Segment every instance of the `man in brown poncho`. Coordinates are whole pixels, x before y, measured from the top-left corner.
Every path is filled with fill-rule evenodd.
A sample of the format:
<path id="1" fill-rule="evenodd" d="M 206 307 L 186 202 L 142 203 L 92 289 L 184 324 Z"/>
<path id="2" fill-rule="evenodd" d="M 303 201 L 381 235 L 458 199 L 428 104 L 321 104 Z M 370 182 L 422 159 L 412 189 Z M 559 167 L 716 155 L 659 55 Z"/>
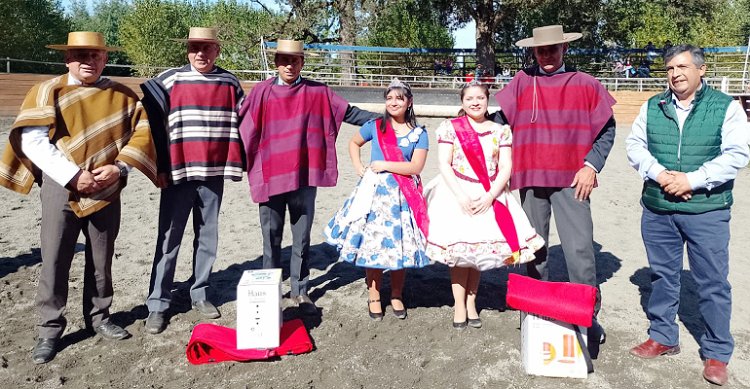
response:
<path id="1" fill-rule="evenodd" d="M 82 231 L 86 239 L 83 296 L 83 314 L 86 327 L 107 339 L 119 340 L 129 337 L 129 333 L 109 320 L 113 291 L 111 268 L 114 246 L 120 223 L 120 192 L 125 185 L 128 173 L 133 166 L 156 183 L 155 151 L 146 115 L 136 94 L 125 86 L 100 76 L 108 59 L 107 52 L 117 49 L 105 46 L 102 34 L 91 32 L 70 32 L 67 45 L 51 45 L 46 47 L 65 51 L 65 61 L 70 73 L 37 84 L 28 92 L 18 116 L 12 126 L 8 144 L 0 161 L 0 185 L 24 194 L 29 192 L 35 181 L 41 185 L 42 216 L 41 237 L 42 266 L 36 299 L 40 315 L 38 341 L 31 355 L 34 363 L 46 363 L 54 358 L 66 324 L 63 314 L 68 296 L 68 278 L 78 236 Z"/>

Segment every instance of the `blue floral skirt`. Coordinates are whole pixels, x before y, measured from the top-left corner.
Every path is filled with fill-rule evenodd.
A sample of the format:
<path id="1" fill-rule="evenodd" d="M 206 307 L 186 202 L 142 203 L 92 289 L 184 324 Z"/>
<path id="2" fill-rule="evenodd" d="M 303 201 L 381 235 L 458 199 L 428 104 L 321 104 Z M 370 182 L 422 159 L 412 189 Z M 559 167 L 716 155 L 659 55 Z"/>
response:
<path id="1" fill-rule="evenodd" d="M 426 239 L 417 226 L 411 210 L 392 173 L 374 173 L 368 170 L 360 181 L 342 207 L 327 224 L 324 234 L 328 243 L 337 247 L 340 253 L 340 259 L 367 268 L 398 270 L 406 268 L 421 268 L 431 263 L 425 254 Z"/>

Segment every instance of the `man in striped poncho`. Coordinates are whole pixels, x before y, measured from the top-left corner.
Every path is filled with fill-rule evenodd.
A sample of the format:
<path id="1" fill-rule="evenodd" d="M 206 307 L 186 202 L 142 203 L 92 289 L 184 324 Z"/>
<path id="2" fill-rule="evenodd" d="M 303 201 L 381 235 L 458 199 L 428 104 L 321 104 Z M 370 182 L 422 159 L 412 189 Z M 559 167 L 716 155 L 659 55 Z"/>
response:
<path id="1" fill-rule="evenodd" d="M 114 295 L 111 269 L 115 240 L 118 234 L 121 214 L 120 193 L 125 186 L 128 173 L 133 166 L 156 183 L 155 152 L 145 112 L 135 92 L 116 82 L 100 76 L 108 59 L 107 52 L 118 49 L 105 46 L 103 34 L 92 32 L 70 32 L 67 45 L 48 45 L 53 49 L 66 51 L 65 61 L 70 73 L 37 84 L 28 93 L 11 130 L 8 144 L 0 162 L 0 185 L 27 195 L 36 180 L 41 186 L 41 244 L 42 262 L 36 300 L 39 309 L 38 340 L 32 354 L 33 362 L 39 364 L 51 361 L 55 356 L 67 322 L 63 315 L 67 302 L 70 270 L 78 237 L 82 231 L 86 239 L 85 260 L 83 280 L 83 316 L 85 325 L 106 339 L 119 340 L 130 336 L 129 332 L 110 321 L 110 308 Z"/>
<path id="2" fill-rule="evenodd" d="M 189 215 L 192 210 L 194 234 L 193 274 L 190 280 L 190 294 L 193 308 L 206 318 L 220 318 L 219 310 L 208 300 L 209 275 L 216 258 L 218 243 L 218 218 L 224 187 L 224 180 L 240 181 L 242 177 L 242 149 L 238 131 L 237 108 L 243 97 L 243 91 L 237 78 L 231 73 L 214 64 L 221 48 L 216 29 L 192 27 L 187 40 L 176 40 L 187 43 L 189 64 L 181 68 L 170 69 L 143 84 L 144 105 L 149 113 L 158 159 L 159 181 L 163 188 L 161 192 L 158 234 L 148 297 L 146 303 L 150 313 L 145 324 L 147 333 L 157 334 L 165 329 L 168 321 L 167 312 L 171 302 L 176 259 Z"/>

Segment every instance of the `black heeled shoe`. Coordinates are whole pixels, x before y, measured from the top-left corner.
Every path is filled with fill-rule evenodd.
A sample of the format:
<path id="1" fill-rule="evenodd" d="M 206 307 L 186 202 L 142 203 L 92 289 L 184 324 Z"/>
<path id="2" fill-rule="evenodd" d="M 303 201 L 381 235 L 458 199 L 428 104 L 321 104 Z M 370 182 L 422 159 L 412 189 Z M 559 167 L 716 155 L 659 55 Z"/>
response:
<path id="1" fill-rule="evenodd" d="M 480 318 L 476 318 L 474 319 L 468 318 L 467 321 L 468 326 L 478 329 L 482 327 L 482 322 Z"/>
<path id="2" fill-rule="evenodd" d="M 466 329 L 468 324 L 468 319 L 467 321 L 459 322 L 453 322 L 453 328 L 457 330 L 462 330 Z"/>
<path id="3" fill-rule="evenodd" d="M 384 315 L 383 311 L 376 313 L 371 311 L 370 308 L 370 304 L 373 303 L 379 303 L 381 299 L 371 300 L 367 299 L 368 309 L 368 313 L 370 318 L 374 321 L 380 321 L 383 319 Z"/>
<path id="4" fill-rule="evenodd" d="M 393 313 L 398 319 L 403 320 L 407 318 L 407 313 L 404 305 L 404 310 L 399 310 L 393 309 Z M 403 305 L 403 301 L 401 297 L 391 297 L 391 301 L 396 300 L 401 301 Z M 392 302 L 390 306 L 393 306 Z"/>

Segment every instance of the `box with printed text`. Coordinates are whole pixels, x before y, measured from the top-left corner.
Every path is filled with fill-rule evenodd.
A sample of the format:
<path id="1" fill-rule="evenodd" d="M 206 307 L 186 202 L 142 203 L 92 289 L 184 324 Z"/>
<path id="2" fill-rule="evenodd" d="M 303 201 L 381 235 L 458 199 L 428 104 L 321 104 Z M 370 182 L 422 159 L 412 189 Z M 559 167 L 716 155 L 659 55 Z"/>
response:
<path id="1" fill-rule="evenodd" d="M 260 270 L 246 270 L 243 274 L 237 287 L 237 349 L 266 348 L 277 348 L 280 343 L 280 329 L 282 324 L 281 305 L 281 288 L 282 274 L 281 269 L 264 269 Z"/>
<path id="2" fill-rule="evenodd" d="M 584 355 L 578 340 L 574 325 L 560 321 L 531 314 L 521 311 L 521 353 L 524 370 L 528 374 L 544 376 L 557 377 L 587 378 L 588 369 Z M 583 341 L 587 341 L 587 328 L 579 326 Z"/>

